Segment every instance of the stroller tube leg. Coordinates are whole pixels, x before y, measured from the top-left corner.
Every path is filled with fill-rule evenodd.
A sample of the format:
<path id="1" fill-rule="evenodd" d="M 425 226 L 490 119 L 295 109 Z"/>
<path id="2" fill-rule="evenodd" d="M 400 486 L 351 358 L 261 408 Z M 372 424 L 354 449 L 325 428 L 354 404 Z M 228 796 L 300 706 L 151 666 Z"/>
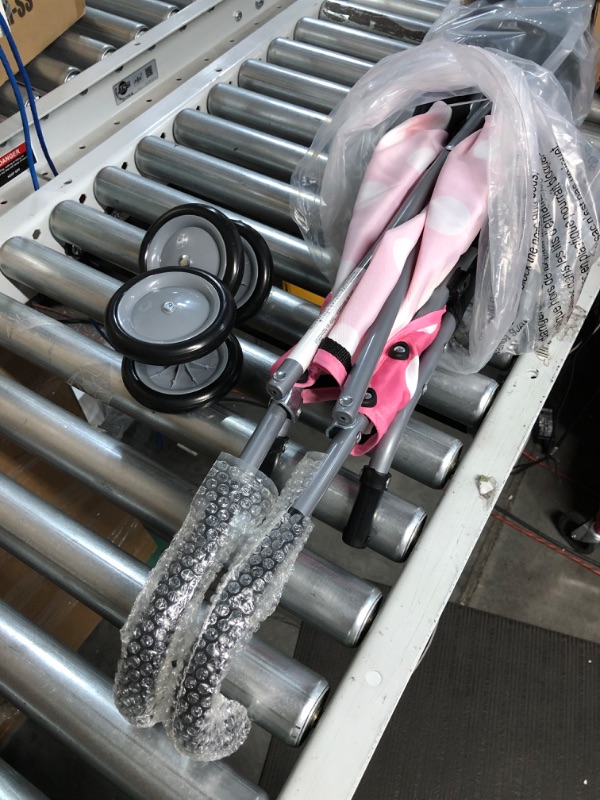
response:
<path id="1" fill-rule="evenodd" d="M 437 337 L 420 358 L 418 383 L 414 394 L 408 403 L 399 411 L 374 451 L 370 465 L 364 468 L 361 474 L 359 491 L 343 533 L 343 541 L 352 547 L 363 548 L 367 546 L 374 519 L 380 500 L 387 488 L 390 476 L 389 472 L 400 441 L 412 414 L 426 389 L 427 385 L 459 323 L 470 300 L 474 289 L 474 278 L 470 271 L 477 252 L 471 247 L 460 259 L 457 267 L 445 283 L 437 287 L 430 299 L 418 313 L 422 315 L 445 305 L 448 309 L 443 317 Z M 401 561 L 406 560 L 418 537 L 414 536 L 408 541 Z"/>
<path id="2" fill-rule="evenodd" d="M 259 468 L 262 463 L 269 453 L 274 442 L 289 418 L 288 413 L 284 407 L 276 403 L 272 403 L 261 421 L 248 441 L 241 454 L 241 460 L 247 464 Z"/>
<path id="3" fill-rule="evenodd" d="M 359 491 L 342 535 L 343 541 L 350 546 L 361 549 L 367 547 L 373 523 L 381 498 L 387 489 L 390 477 L 390 468 L 400 440 L 430 376 L 438 363 L 446 343 L 453 334 L 456 324 L 454 317 L 448 313 L 443 317 L 441 331 L 434 342 L 422 356 L 417 389 L 411 401 L 398 413 L 377 447 L 370 465 L 363 468 L 360 478 Z M 408 556 L 417 538 L 413 538 L 407 545 L 404 554 L 400 560 L 404 561 Z"/>
<path id="4" fill-rule="evenodd" d="M 305 517 L 311 517 L 314 510 L 338 472 L 362 433 L 368 425 L 368 419 L 360 413 L 352 427 L 338 430 L 326 452 L 321 463 L 311 481 L 294 504 L 294 511 L 298 511 Z"/>
<path id="5" fill-rule="evenodd" d="M 379 473 L 387 473 L 391 466 L 399 441 L 414 410 L 417 405 L 431 375 L 438 364 L 447 343 L 452 336 L 456 327 L 456 321 L 452 314 L 446 313 L 442 319 L 440 331 L 435 340 L 421 357 L 418 384 L 414 395 L 409 402 L 396 416 L 374 452 L 371 462 L 371 467 Z"/>
<path id="6" fill-rule="evenodd" d="M 354 365 L 345 382 L 332 413 L 333 420 L 337 425 L 346 427 L 352 424 L 356 418 L 376 366 L 381 356 L 401 304 L 407 291 L 417 255 L 416 246 L 409 256 L 402 272 L 395 286 L 385 301 L 380 314 L 371 327 L 364 343 L 357 354 Z"/>

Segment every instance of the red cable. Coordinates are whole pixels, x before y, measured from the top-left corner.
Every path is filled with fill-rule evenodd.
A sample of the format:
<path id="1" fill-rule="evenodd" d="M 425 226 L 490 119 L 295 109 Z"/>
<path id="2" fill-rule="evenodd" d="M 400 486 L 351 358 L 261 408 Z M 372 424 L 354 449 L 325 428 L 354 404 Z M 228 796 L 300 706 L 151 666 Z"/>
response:
<path id="1" fill-rule="evenodd" d="M 537 462 L 536 466 L 540 466 L 548 471 L 552 474 L 557 476 L 593 494 L 597 493 L 592 488 L 576 480 L 567 474 L 559 471 L 553 472 L 550 468 L 547 463 L 541 461 L 526 451 L 522 451 L 521 455 L 533 462 Z"/>
<path id="2" fill-rule="evenodd" d="M 537 458 L 525 451 L 522 451 L 521 455 L 531 461 L 536 461 L 537 463 L 538 459 Z"/>
<path id="3" fill-rule="evenodd" d="M 592 566 L 567 550 L 537 535 L 530 530 L 513 522 L 497 512 L 492 512 L 491 516 L 498 520 L 509 527 L 522 533 L 534 540 L 546 546 L 599 576 L 600 576 L 600 569 L 596 569 Z"/>

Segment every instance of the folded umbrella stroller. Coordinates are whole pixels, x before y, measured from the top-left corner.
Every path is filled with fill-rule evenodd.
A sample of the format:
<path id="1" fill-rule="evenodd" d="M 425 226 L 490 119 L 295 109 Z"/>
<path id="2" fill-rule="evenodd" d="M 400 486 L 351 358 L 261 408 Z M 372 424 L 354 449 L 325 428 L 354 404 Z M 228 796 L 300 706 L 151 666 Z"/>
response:
<path id="1" fill-rule="evenodd" d="M 162 722 L 177 750 L 195 759 L 212 760 L 230 755 L 244 740 L 251 725 L 246 708 L 219 693 L 232 658 L 276 606 L 296 558 L 310 534 L 312 513 L 348 455 L 371 453 L 371 462 L 362 474 L 362 489 L 344 535 L 353 546 L 363 546 L 401 433 L 473 292 L 473 243 L 486 219 L 488 195 L 498 212 L 498 180 L 488 182 L 488 142 L 494 122 L 487 119 L 492 104 L 480 96 L 450 107 L 439 101 L 381 137 L 361 183 L 335 284 L 315 323 L 276 366 L 266 388 L 273 401 L 238 459 L 222 453 L 200 487 L 185 523 L 151 574 L 122 631 L 122 651 L 114 691 L 116 705 L 127 719 L 140 726 Z M 502 125 L 493 130 L 507 131 L 513 108 L 522 123 L 526 116 L 515 101 L 541 92 L 540 76 L 509 58 L 503 67 L 479 45 L 494 42 L 498 49 L 521 53 L 552 71 L 562 65 L 589 21 L 589 4 L 530 7 L 527 3 L 500 4 L 477 0 L 467 6 L 452 4 L 446 15 L 458 14 L 456 38 L 477 47 L 431 45 L 451 73 L 453 88 L 472 93 L 474 83 L 458 62 L 464 60 L 483 72 L 482 90 L 496 101 Z M 297 417 L 302 404 L 329 398 L 334 401 L 327 452 L 307 455 L 280 494 L 260 467 Z M 522 168 L 541 163 L 545 149 L 563 170 L 562 154 L 577 133 L 549 108 L 545 115 L 534 101 L 534 123 L 544 120 L 539 136 L 520 126 L 521 139 L 508 143 L 515 159 L 524 147 L 518 187 L 534 172 Z M 384 60 L 353 88 L 353 102 L 367 102 L 375 87 L 373 131 L 386 119 L 398 119 L 399 107 L 393 117 L 381 116 L 390 97 L 410 97 L 396 87 L 398 62 L 412 61 L 405 53 Z M 580 155 L 566 172 L 580 211 L 580 231 L 588 243 L 597 233 L 588 177 Z M 419 89 L 439 98 L 439 63 L 421 48 L 414 48 L 413 68 L 420 64 Z M 535 203 L 524 193 L 518 208 L 534 210 L 553 198 L 553 182 L 547 191 L 539 184 Z M 521 277 L 510 285 L 517 300 L 536 296 Z M 339 131 L 349 107 L 342 104 L 324 135 Z M 514 322 L 517 306 L 503 302 L 502 325 Z M 531 238 L 521 234 L 516 251 L 525 263 Z M 225 570 L 208 603 L 203 596 L 224 566 Z M 310 218 L 312 193 L 299 193 L 303 208 Z M 560 109 L 565 99 L 552 92 Z M 364 108 L 360 108 L 360 126 L 364 128 Z M 517 223 L 530 224 L 530 213 Z M 469 110 L 458 122 L 460 108 Z"/>
<path id="2" fill-rule="evenodd" d="M 153 570 L 122 631 L 122 653 L 113 690 L 117 707 L 131 723 L 142 726 L 163 722 L 176 748 L 191 757 L 209 761 L 227 756 L 241 746 L 251 725 L 245 707 L 220 695 L 220 687 L 231 660 L 278 603 L 284 584 L 311 530 L 314 509 L 348 455 L 365 453 L 385 444 L 386 431 L 397 438 L 405 421 L 402 409 L 413 405 L 462 312 L 470 283 L 472 251 L 465 257 L 486 216 L 487 105 L 476 102 L 464 125 L 447 141 L 453 110 L 442 101 L 387 133 L 378 145 L 359 193 L 337 282 L 315 323 L 275 368 L 267 388 L 273 401 L 238 459 L 223 453 L 200 486 L 185 523 Z M 303 402 L 334 398 L 329 448 L 322 454 L 308 454 L 278 497 L 276 488 L 260 468 L 276 440 L 297 417 Z M 207 605 L 203 596 L 222 567 L 228 566 Z"/>
<path id="3" fill-rule="evenodd" d="M 357 198 L 336 283 L 332 295 L 337 298 L 343 293 L 344 281 L 359 281 L 307 366 L 304 347 L 312 332 L 276 364 L 269 388 L 274 396 L 278 396 L 290 370 L 297 372 L 301 367 L 306 374 L 298 383 L 304 403 L 336 399 L 332 420 L 339 425 L 347 426 L 360 410 L 372 424 L 352 453 L 360 456 L 373 448 L 394 417 L 415 392 L 420 355 L 436 338 L 446 302 L 434 303 L 435 308 L 424 308 L 436 288 L 442 284 L 476 237 L 485 218 L 487 206 L 487 149 L 489 124 L 444 150 L 445 130 L 438 126 L 448 124 L 451 112 L 446 103 L 438 102 L 426 113 L 415 117 L 384 136 L 375 150 Z M 408 178 L 413 183 L 440 154 L 450 153 L 425 209 L 412 218 L 387 230 L 379 240 L 366 270 L 357 257 L 369 249 L 374 234 L 388 226 L 398 205 L 398 183 L 392 182 L 394 174 L 404 177 L 404 195 Z M 418 193 L 422 195 L 430 179 L 419 182 Z M 334 304 L 328 299 L 326 309 Z"/>

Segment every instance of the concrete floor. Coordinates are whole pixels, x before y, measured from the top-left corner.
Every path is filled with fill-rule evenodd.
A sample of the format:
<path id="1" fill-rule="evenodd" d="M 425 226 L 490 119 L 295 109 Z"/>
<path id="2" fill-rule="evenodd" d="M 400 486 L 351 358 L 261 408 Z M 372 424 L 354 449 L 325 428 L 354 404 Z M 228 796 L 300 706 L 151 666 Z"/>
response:
<path id="1" fill-rule="evenodd" d="M 455 602 L 600 643 L 600 621 L 596 612 L 600 598 L 600 575 L 492 517 L 475 553 L 452 596 Z M 558 437 L 569 427 L 573 427 L 552 459 L 511 477 L 497 506 L 518 518 L 520 528 L 534 527 L 552 538 L 562 547 L 555 523 L 557 513 L 574 508 L 591 516 L 597 504 L 597 471 L 594 466 L 600 435 L 596 405 L 589 389 L 599 347 L 594 338 L 570 358 L 548 402 L 559 412 Z M 2 757 L 24 774 L 52 800 L 125 800 L 126 796 L 65 751 L 30 723 L 23 726 L 1 753 Z M 389 585 L 396 581 L 403 568 L 370 551 L 353 551 L 342 544 L 339 533 L 318 522 L 309 542 L 312 549 L 369 580 Z M 200 481 L 209 463 L 169 444 L 139 425 L 132 425 L 123 438 L 188 479 Z M 114 672 L 118 648 L 118 630 L 103 622 L 82 649 L 82 655 L 100 666 L 109 676 Z M 249 741 L 229 762 L 250 779 L 258 782 L 269 743 L 269 735 L 255 726 Z M 261 635 L 291 656 L 298 636 L 300 622 L 285 610 L 278 610 L 261 630 Z M 432 511 L 439 494 L 397 474 L 392 490 Z M 320 436 L 298 426 L 305 447 L 322 448 Z M 544 451 L 531 441 L 527 452 L 538 458 Z M 248 415 L 261 412 L 249 406 L 235 409 Z M 584 333 L 584 339 L 593 322 L 592 318 Z"/>
<path id="2" fill-rule="evenodd" d="M 471 563 L 453 598 L 462 604 L 595 642 L 600 642 L 600 619 L 597 614 L 600 598 L 600 575 L 539 542 L 492 516 L 476 558 Z M 557 519 L 561 512 L 576 511 L 588 519 L 595 515 L 600 497 L 597 460 L 600 444 L 600 430 L 597 397 L 596 366 L 600 348 L 597 337 L 584 344 L 570 356 L 547 402 L 547 406 L 559 411 L 556 437 L 560 445 L 552 458 L 515 475 L 507 483 L 495 511 L 505 509 L 525 524 L 519 527 L 531 527 L 549 536 L 562 548 L 564 543 L 557 530 Z M 595 307 L 579 340 L 585 343 L 596 323 L 597 311 Z M 544 453 L 544 449 L 530 440 L 526 453 L 539 459 Z M 533 463 L 524 456 L 518 464 Z M 592 557 L 600 563 L 600 550 Z"/>

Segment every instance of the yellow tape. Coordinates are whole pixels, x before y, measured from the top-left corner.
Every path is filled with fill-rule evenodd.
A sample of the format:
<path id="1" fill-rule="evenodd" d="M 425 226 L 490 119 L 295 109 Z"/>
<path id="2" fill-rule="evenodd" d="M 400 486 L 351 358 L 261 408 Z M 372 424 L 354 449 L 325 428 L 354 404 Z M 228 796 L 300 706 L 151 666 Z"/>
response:
<path id="1" fill-rule="evenodd" d="M 324 298 L 316 294 L 303 289 L 287 282 L 282 282 L 282 288 L 289 293 L 299 297 L 320 306 L 322 305 Z"/>

